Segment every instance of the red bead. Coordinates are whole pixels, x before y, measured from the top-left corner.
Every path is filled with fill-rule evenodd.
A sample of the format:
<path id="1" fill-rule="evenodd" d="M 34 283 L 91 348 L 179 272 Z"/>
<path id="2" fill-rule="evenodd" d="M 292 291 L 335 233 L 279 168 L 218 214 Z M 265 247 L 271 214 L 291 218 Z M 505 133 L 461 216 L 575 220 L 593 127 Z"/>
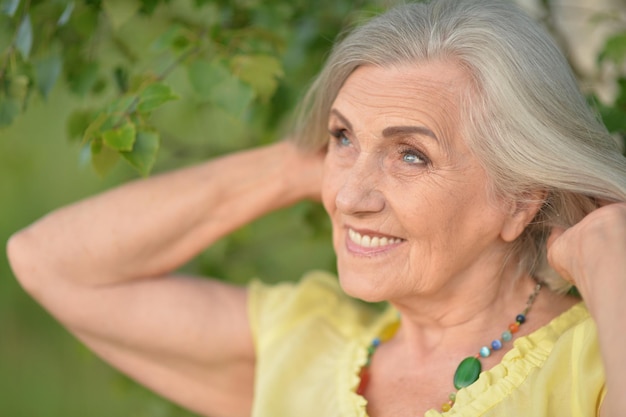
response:
<path id="1" fill-rule="evenodd" d="M 509 325 L 509 329 L 511 332 L 512 333 L 516 333 L 519 329 L 519 324 L 517 323 L 513 323 Z"/>
<path id="2" fill-rule="evenodd" d="M 370 379 L 370 374 L 367 367 L 363 367 L 359 373 L 360 382 L 356 391 L 357 394 L 362 396 L 364 394 Z"/>

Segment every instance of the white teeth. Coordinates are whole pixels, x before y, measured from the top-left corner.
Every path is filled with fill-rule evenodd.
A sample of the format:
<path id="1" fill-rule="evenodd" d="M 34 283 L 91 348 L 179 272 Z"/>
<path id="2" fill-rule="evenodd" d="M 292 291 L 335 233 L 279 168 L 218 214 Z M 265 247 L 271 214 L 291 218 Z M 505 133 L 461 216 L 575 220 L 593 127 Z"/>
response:
<path id="1" fill-rule="evenodd" d="M 367 235 L 362 235 L 352 229 L 348 229 L 348 234 L 351 241 L 360 246 L 372 248 L 386 246 L 399 243 L 403 240 L 398 238 L 376 237 L 372 237 Z"/>

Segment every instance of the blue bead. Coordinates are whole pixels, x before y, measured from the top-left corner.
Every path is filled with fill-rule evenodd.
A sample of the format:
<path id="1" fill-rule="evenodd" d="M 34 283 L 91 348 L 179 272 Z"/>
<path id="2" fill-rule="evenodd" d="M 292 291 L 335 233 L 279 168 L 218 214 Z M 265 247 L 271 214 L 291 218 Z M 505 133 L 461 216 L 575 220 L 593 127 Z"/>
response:
<path id="1" fill-rule="evenodd" d="M 524 315 L 522 314 L 520 314 L 516 316 L 516 322 L 522 324 L 524 323 L 526 319 Z"/>
<path id="2" fill-rule="evenodd" d="M 511 334 L 510 330 L 508 330 L 502 333 L 502 340 L 505 342 L 507 342 L 511 340 L 512 338 L 512 332 Z"/>
<path id="3" fill-rule="evenodd" d="M 372 340 L 372 345 L 373 347 L 377 347 L 379 346 L 381 342 L 379 338 L 378 337 Z"/>
<path id="4" fill-rule="evenodd" d="M 491 345 L 493 350 L 498 350 L 502 348 L 502 342 L 499 340 L 494 340 Z"/>
<path id="5" fill-rule="evenodd" d="M 491 355 L 491 351 L 487 346 L 483 346 L 480 350 L 479 352 L 481 357 L 485 358 Z"/>

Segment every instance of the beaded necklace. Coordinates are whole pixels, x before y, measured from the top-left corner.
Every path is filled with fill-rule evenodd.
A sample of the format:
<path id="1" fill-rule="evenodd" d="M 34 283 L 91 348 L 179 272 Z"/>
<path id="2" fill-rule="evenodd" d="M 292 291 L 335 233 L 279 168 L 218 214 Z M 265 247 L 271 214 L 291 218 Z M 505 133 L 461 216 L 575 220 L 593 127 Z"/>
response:
<path id="1" fill-rule="evenodd" d="M 478 353 L 463 359 L 456 369 L 453 380 L 453 385 L 457 391 L 472 384 L 478 379 L 482 369 L 480 358 L 486 358 L 490 356 L 492 352 L 502 349 L 504 343 L 509 342 L 513 339 L 513 335 L 518 332 L 519 326 L 525 323 L 526 317 L 542 287 L 542 283 L 537 283 L 532 294 L 528 298 L 525 309 L 515 317 L 515 321 L 509 325 L 507 330 L 502 333 L 500 338 L 493 340 L 489 346 L 486 345 L 480 348 Z M 363 395 L 371 378 L 370 366 L 373 355 L 379 346 L 393 337 L 397 331 L 401 322 L 397 320 L 385 327 L 377 337 L 373 339 L 367 350 L 367 357 L 366 362 L 359 372 L 360 382 L 356 392 L 359 395 Z M 448 401 L 441 406 L 441 411 L 446 412 L 450 410 L 456 401 L 456 391 L 449 394 Z"/>

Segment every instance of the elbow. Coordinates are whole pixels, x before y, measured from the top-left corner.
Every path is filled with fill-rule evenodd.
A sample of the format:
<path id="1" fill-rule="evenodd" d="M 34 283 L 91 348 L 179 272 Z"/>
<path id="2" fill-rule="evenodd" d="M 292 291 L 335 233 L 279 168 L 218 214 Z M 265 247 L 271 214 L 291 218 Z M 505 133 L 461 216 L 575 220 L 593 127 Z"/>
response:
<path id="1" fill-rule="evenodd" d="M 35 297 L 42 280 L 41 273 L 41 260 L 42 258 L 36 249 L 37 246 L 34 238 L 28 229 L 24 229 L 11 236 L 6 245 L 7 258 L 14 275 L 21 286 L 25 291 Z"/>

